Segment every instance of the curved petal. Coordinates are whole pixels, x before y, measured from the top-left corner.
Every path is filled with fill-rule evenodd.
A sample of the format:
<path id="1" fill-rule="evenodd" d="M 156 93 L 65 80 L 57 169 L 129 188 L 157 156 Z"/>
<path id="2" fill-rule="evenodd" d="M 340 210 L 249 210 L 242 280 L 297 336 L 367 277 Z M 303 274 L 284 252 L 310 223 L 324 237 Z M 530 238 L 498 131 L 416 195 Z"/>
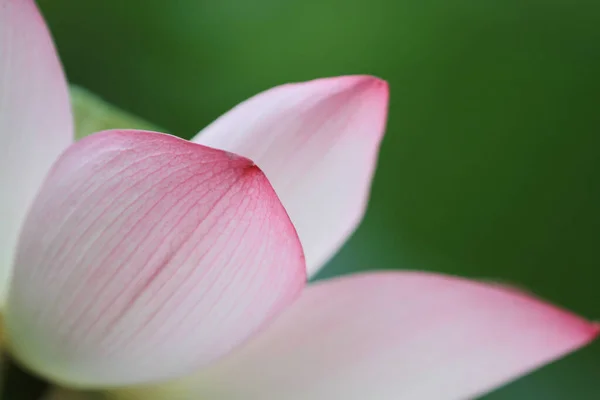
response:
<path id="1" fill-rule="evenodd" d="M 598 332 L 598 328 L 578 317 L 511 289 L 440 275 L 411 272 L 393 272 L 349 276 L 309 286 L 300 299 L 261 334 L 222 362 L 210 373 L 188 378 L 178 383 L 149 390 L 140 398 L 140 392 L 123 392 L 125 398 L 164 399 L 175 400 L 204 398 L 235 400 L 307 400 L 352 399 L 397 400 L 448 400 L 472 398 L 576 349 L 592 340 Z"/>
<path id="2" fill-rule="evenodd" d="M 198 143 L 236 153 L 252 159 L 263 170 L 279 196 L 297 230 L 305 252 L 308 274 L 313 275 L 335 253 L 357 226 L 365 211 L 368 194 L 385 125 L 388 99 L 388 88 L 386 82 L 370 76 L 346 76 L 280 86 L 262 93 L 242 103 L 207 127 L 193 140 Z"/>
<path id="3" fill-rule="evenodd" d="M 0 141 L 0 185 L 3 189 L 0 201 L 0 305 L 4 300 L 19 229 L 36 192 L 49 168 L 59 155 L 73 140 L 72 120 L 66 82 L 51 38 L 43 20 L 33 0 L 0 0 Z"/>
<path id="4" fill-rule="evenodd" d="M 301 246 L 289 218 L 264 175 L 251 161 L 232 154 L 191 143 L 169 135 L 139 131 L 107 131 L 85 138 L 68 149 L 54 166 L 34 203 L 24 226 L 17 251 L 14 277 L 8 297 L 6 323 L 9 346 L 16 357 L 40 374 L 61 383 L 83 387 L 129 384 L 169 378 L 195 370 L 228 352 L 297 297 L 305 282 L 305 269 Z"/>

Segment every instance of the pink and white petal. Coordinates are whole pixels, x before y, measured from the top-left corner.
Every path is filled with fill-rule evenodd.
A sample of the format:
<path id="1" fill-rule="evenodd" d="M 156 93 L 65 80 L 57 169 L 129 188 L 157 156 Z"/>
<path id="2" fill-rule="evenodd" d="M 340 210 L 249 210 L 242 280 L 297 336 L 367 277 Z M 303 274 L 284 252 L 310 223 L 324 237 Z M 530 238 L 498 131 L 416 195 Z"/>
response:
<path id="1" fill-rule="evenodd" d="M 314 275 L 341 246 L 360 222 L 365 210 L 380 143 L 385 128 L 388 99 L 388 83 L 370 76 L 345 76 L 280 86 L 262 93 L 240 104 L 203 130 L 193 141 L 209 146 L 233 152 L 252 159 L 263 170 L 279 196 L 297 230 L 304 249 L 309 275 Z"/>
<path id="2" fill-rule="evenodd" d="M 472 398 L 571 352 L 591 341 L 598 334 L 598 327 L 576 316 L 512 289 L 447 276 L 413 272 L 393 272 L 349 276 L 309 286 L 298 301 L 263 332 L 208 373 L 193 376 L 167 386 L 148 388 L 143 398 L 149 400 L 177 400 L 202 398 L 236 400 L 327 400 L 331 399 L 358 400 L 451 400 Z M 122 398 L 138 399 L 141 392 L 125 391 Z"/>
<path id="3" fill-rule="evenodd" d="M 248 159 L 185 141 L 169 135 L 142 131 L 106 131 L 86 138 L 71 146 L 53 167 L 33 205 L 24 226 L 17 251 L 14 276 L 8 296 L 6 322 L 9 346 L 14 355 L 30 368 L 56 382 L 78 387 L 93 387 L 131 384 L 171 378 L 194 371 L 229 352 L 295 299 L 305 284 L 305 269 L 301 246 L 292 224 L 264 174 Z"/>
<path id="4" fill-rule="evenodd" d="M 49 168 L 59 155 L 73 140 L 72 116 L 65 78 L 50 35 L 42 17 L 39 13 L 33 0 L 0 0 L 0 184 L 2 191 L 0 202 L 0 288 L 0 305 L 4 302 L 19 229 L 36 192 Z"/>

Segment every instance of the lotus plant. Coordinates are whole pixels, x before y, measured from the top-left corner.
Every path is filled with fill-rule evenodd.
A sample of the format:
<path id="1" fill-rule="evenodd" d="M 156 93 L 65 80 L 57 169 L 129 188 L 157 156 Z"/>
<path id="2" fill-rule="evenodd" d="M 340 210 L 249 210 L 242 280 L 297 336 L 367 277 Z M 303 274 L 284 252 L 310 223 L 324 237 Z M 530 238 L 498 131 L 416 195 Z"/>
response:
<path id="1" fill-rule="evenodd" d="M 150 131 L 115 130 L 96 133 L 75 143 L 67 87 L 50 35 L 32 0 L 0 0 L 0 147 L 2 304 L 6 350 L 22 365 L 57 385 L 83 390 L 102 390 L 110 397 L 136 399 L 461 399 L 476 396 L 589 343 L 599 330 L 590 322 L 511 288 L 432 273 L 406 271 L 361 273 L 306 285 L 307 276 L 313 276 L 348 238 L 363 216 L 386 118 L 388 90 L 386 82 L 370 76 L 346 76 L 275 87 L 242 103 L 203 130 L 192 142 Z"/>

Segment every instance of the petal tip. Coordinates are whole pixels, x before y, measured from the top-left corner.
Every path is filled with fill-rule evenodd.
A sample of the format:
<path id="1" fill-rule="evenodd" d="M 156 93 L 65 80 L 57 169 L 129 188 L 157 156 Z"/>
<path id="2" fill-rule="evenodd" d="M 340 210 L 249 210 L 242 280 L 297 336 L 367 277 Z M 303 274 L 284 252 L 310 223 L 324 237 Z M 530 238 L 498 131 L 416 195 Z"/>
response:
<path id="1" fill-rule="evenodd" d="M 387 81 L 379 77 L 371 75 L 356 75 L 356 77 L 360 83 L 367 83 L 370 87 L 381 90 L 383 92 L 389 92 L 389 85 Z"/>
<path id="2" fill-rule="evenodd" d="M 600 337 L 600 322 L 592 322 L 590 327 L 589 328 L 589 336 L 590 340 L 595 340 L 599 335 Z"/>
<path id="3" fill-rule="evenodd" d="M 380 101 L 382 106 L 387 108 L 387 104 L 389 100 L 389 83 L 383 79 L 373 76 L 360 76 L 360 79 L 357 85 L 361 88 L 364 93 L 372 97 L 374 101 Z"/>
<path id="4" fill-rule="evenodd" d="M 376 130 L 381 135 L 383 135 L 386 123 L 389 104 L 389 98 L 390 94 L 388 82 L 378 77 L 367 75 L 356 75 L 341 78 L 350 79 L 350 84 L 349 89 L 353 95 L 361 97 L 363 102 L 368 105 L 365 109 L 372 114 L 380 128 Z"/>
<path id="5" fill-rule="evenodd" d="M 384 79 L 371 75 L 348 75 L 334 78 L 326 78 L 323 80 L 330 80 L 334 81 L 337 80 L 341 83 L 346 84 L 348 89 L 352 90 L 357 94 L 365 94 L 374 95 L 375 98 L 380 99 L 384 99 L 386 104 L 389 96 L 389 83 Z"/>
<path id="6" fill-rule="evenodd" d="M 244 163 L 240 165 L 244 175 L 251 175 L 259 173 L 260 174 L 264 174 L 260 168 L 251 160 L 246 158 L 244 158 Z"/>
<path id="7" fill-rule="evenodd" d="M 320 84 L 324 87 L 337 88 L 340 92 L 349 91 L 353 94 L 358 95 L 375 95 L 372 97 L 379 99 L 383 99 L 386 106 L 389 95 L 389 83 L 385 80 L 376 76 L 361 74 L 355 75 L 345 75 L 333 77 L 319 78 L 309 81 L 290 84 L 293 85 L 311 85 Z"/>
<path id="8" fill-rule="evenodd" d="M 564 331 L 565 335 L 561 337 L 568 343 L 570 343 L 568 347 L 569 351 L 574 351 L 587 345 L 596 340 L 600 333 L 600 324 L 593 322 L 591 322 L 579 316 L 568 314 L 568 316 L 571 320 L 569 326 L 571 326 Z"/>

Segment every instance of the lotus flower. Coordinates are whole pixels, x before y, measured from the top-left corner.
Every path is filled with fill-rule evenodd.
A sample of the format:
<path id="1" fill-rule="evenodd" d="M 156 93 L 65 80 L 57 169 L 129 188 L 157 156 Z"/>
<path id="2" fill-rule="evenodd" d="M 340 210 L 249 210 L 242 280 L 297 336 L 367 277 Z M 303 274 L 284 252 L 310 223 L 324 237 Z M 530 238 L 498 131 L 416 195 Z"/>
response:
<path id="1" fill-rule="evenodd" d="M 0 259 L 3 272 L 3 307 L 6 344 L 13 357 L 32 371 L 57 384 L 78 389 L 106 390 L 111 396 L 135 399 L 452 399 L 474 397 L 584 345 L 598 333 L 596 325 L 514 289 L 425 272 L 386 272 L 358 274 L 306 285 L 306 277 L 314 275 L 338 249 L 362 218 L 386 117 L 388 90 L 386 83 L 370 76 L 346 76 L 275 87 L 242 103 L 201 132 L 192 142 L 156 132 L 119 130 L 98 133 L 72 144 L 72 125 L 66 83 L 48 31 L 32 0 L 0 0 L 0 132 L 4 145 L 0 149 L 0 181 L 3 187 Z"/>

